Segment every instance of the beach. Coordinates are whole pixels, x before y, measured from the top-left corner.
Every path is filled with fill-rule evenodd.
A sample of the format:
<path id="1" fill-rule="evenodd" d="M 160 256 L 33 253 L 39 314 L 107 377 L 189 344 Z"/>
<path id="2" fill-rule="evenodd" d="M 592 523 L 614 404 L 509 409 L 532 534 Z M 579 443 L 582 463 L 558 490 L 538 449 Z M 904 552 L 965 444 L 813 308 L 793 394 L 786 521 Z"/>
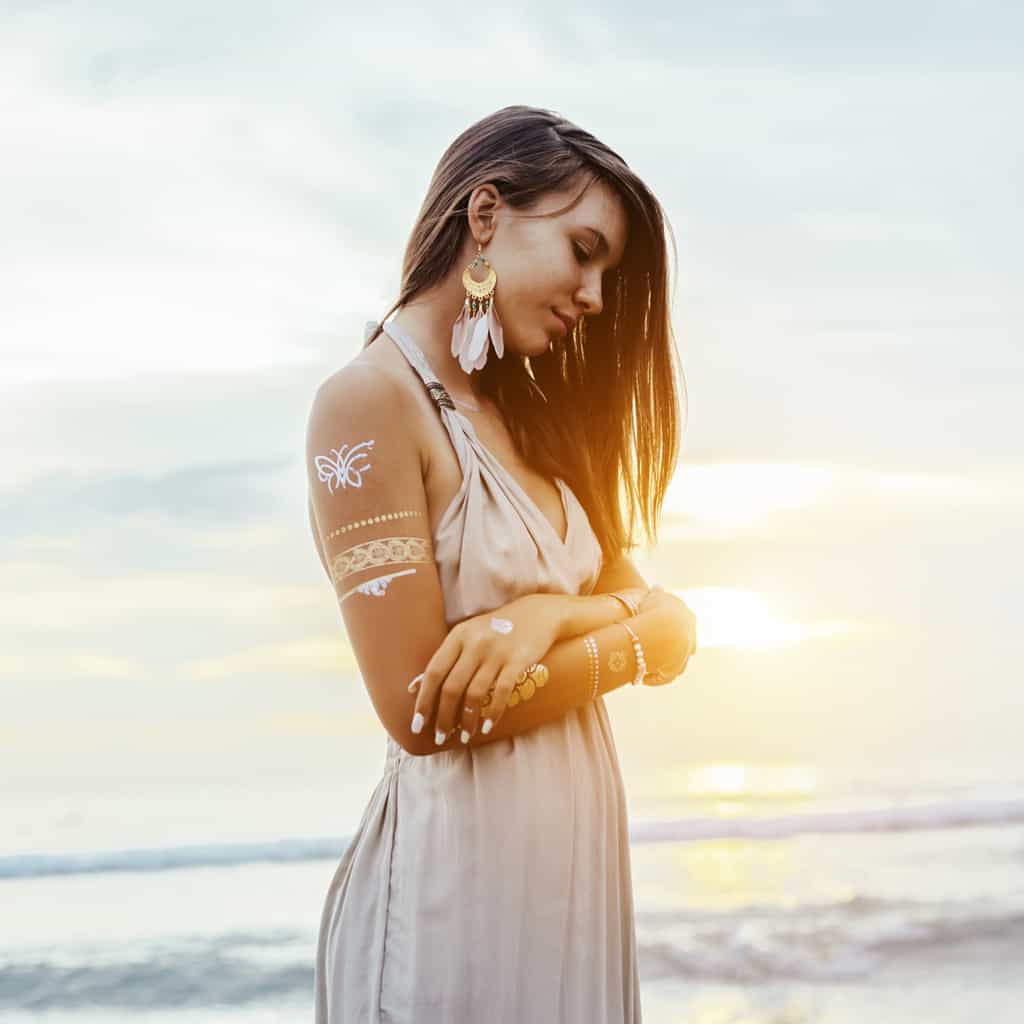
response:
<path id="1" fill-rule="evenodd" d="M 631 842 L 644 1019 L 647 1024 L 840 1024 L 857 1021 L 1004 1022 L 1018 1021 L 1024 976 L 1024 788 L 1005 780 L 911 789 L 875 779 L 819 787 L 813 800 L 675 801 L 631 806 Z M 0 946 L 0 1016 L 6 1022 L 117 1024 L 124 1022 L 297 1022 L 311 1020 L 312 963 L 323 895 L 360 809 L 357 796 L 339 810 L 339 834 L 306 832 L 330 794 L 307 789 L 268 791 L 260 805 L 227 788 L 205 792 L 202 815 L 177 819 L 173 812 L 197 803 L 196 793 L 164 794 L 144 814 L 139 798 L 115 797 L 9 804 L 0 874 L 4 924 Z M 152 842 L 176 819 L 180 826 L 175 842 Z M 34 835 L 35 852 L 17 851 L 17 838 Z"/>

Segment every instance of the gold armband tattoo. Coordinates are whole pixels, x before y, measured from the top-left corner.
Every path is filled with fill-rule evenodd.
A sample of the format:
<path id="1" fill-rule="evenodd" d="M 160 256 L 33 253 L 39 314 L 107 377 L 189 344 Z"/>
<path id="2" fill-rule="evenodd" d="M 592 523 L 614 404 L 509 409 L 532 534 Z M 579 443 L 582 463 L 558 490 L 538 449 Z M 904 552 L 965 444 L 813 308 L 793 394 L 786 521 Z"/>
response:
<path id="1" fill-rule="evenodd" d="M 329 541 L 338 536 L 359 528 L 376 524 L 409 518 L 421 518 L 422 514 L 414 510 L 403 510 L 398 512 L 384 513 L 350 522 L 332 530 L 325 536 L 325 541 Z"/>
<path id="2" fill-rule="evenodd" d="M 350 575 L 368 568 L 387 565 L 426 562 L 431 560 L 430 543 L 427 539 L 413 536 L 380 538 L 353 546 L 341 552 L 331 560 L 331 577 L 335 584 L 339 584 Z"/>

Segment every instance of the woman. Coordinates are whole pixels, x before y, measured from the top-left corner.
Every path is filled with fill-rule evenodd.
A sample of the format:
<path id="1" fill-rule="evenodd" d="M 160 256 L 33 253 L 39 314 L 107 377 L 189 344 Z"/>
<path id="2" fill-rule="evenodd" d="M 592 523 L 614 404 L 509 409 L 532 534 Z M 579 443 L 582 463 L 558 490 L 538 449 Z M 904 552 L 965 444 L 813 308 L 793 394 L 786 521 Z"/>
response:
<path id="1" fill-rule="evenodd" d="M 371 326 L 362 352 L 318 387 L 306 430 L 311 523 L 321 561 L 338 594 L 344 624 L 374 707 L 387 733 L 384 772 L 328 889 L 320 927 L 315 980 L 316 1022 L 622 1023 L 641 1019 L 626 809 L 619 766 L 603 695 L 627 683 L 661 684 L 681 674 L 696 645 L 693 615 L 679 599 L 646 585 L 626 555 L 638 505 L 650 534 L 674 465 L 679 438 L 672 341 L 667 311 L 664 224 L 658 203 L 620 157 L 581 129 L 546 110 L 513 105 L 469 127 L 443 155 L 407 247 L 394 319 Z M 620 485 L 631 505 L 628 531 L 620 511 Z"/>

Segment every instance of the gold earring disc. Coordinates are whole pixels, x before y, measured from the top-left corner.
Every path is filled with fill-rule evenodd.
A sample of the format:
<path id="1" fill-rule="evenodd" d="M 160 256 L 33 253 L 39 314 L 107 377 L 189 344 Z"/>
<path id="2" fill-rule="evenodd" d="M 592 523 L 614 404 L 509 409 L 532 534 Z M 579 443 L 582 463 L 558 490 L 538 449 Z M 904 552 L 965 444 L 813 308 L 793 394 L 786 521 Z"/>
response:
<path id="1" fill-rule="evenodd" d="M 463 271 L 462 282 L 467 293 L 474 298 L 480 299 L 489 298 L 496 284 L 497 276 L 493 268 L 487 263 L 487 277 L 482 281 L 476 281 L 471 275 L 472 268 L 479 262 L 475 260 Z"/>

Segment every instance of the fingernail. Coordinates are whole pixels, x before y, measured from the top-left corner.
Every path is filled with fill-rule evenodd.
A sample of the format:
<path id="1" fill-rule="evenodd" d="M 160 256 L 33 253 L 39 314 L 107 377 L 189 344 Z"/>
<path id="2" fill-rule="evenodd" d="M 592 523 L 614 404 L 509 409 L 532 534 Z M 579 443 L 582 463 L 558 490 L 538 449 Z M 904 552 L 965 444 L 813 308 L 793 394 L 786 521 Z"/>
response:
<path id="1" fill-rule="evenodd" d="M 421 732 L 424 722 L 424 716 L 418 712 L 413 716 L 411 727 L 412 732 L 417 734 Z"/>
<path id="2" fill-rule="evenodd" d="M 416 688 L 423 677 L 424 673 L 421 673 L 414 678 L 410 683 L 407 688 L 410 693 Z"/>
<path id="3" fill-rule="evenodd" d="M 466 744 L 470 737 L 469 732 L 463 729 L 460 734 L 461 743 Z"/>
<path id="4" fill-rule="evenodd" d="M 482 732 L 487 735 L 491 730 L 493 726 L 492 720 L 488 718 L 485 719 L 482 727 Z"/>
<path id="5" fill-rule="evenodd" d="M 446 737 L 444 733 L 438 729 L 435 732 L 435 744 L 440 745 L 444 743 Z"/>

